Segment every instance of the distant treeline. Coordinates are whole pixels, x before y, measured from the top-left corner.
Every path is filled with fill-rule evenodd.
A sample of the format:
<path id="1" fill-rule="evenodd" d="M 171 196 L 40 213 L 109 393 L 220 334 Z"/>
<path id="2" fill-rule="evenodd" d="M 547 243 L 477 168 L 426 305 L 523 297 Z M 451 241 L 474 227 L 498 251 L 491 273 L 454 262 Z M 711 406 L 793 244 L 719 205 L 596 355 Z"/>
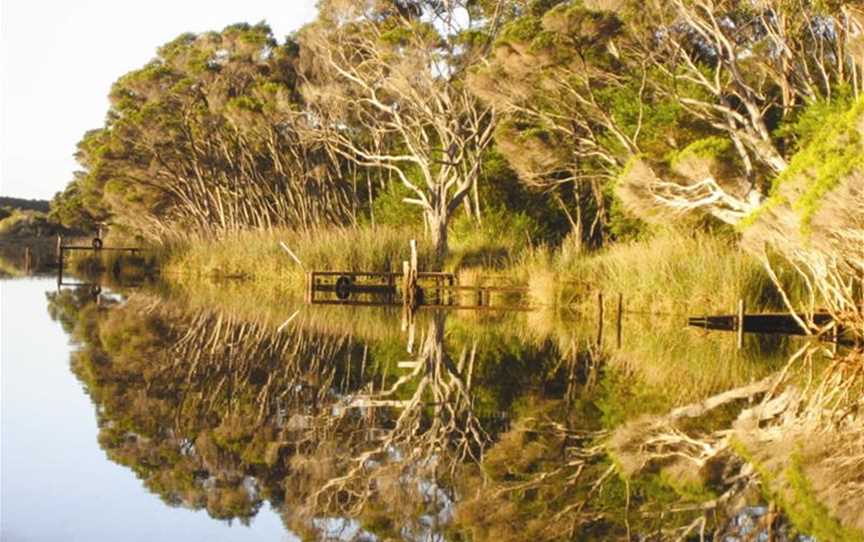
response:
<path id="1" fill-rule="evenodd" d="M 0 196 L 0 207 L 4 207 L 12 209 L 40 211 L 46 213 L 50 212 L 50 204 L 48 200 L 28 199 Z"/>

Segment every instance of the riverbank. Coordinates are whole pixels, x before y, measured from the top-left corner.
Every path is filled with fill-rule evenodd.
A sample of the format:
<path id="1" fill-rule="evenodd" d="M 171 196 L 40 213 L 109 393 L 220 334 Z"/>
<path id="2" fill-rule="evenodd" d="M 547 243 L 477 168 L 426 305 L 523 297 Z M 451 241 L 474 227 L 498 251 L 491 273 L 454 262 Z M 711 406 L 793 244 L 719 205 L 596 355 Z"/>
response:
<path id="1" fill-rule="evenodd" d="M 639 240 L 618 244 L 594 253 L 573 252 L 566 244 L 559 248 L 525 247 L 523 243 L 510 243 L 456 239 L 443 269 L 457 274 L 461 284 L 475 284 L 485 276 L 494 275 L 497 281 L 528 286 L 530 304 L 536 307 L 582 309 L 593 308 L 598 290 L 611 295 L 623 294 L 628 309 L 656 314 L 696 314 L 732 310 L 742 297 L 753 311 L 783 308 L 782 298 L 760 261 L 740 250 L 734 236 L 664 231 Z M 275 230 L 264 232 L 250 231 L 221 239 L 176 246 L 165 253 L 161 271 L 169 280 L 182 283 L 205 280 L 240 279 L 261 285 L 263 289 L 302 296 L 306 282 L 306 273 L 311 270 L 400 271 L 402 261 L 408 258 L 408 242 L 412 236 L 407 230 L 380 228 L 334 229 L 308 233 Z M 428 269 L 433 259 L 431 246 L 420 239 L 418 250 L 421 269 Z M 793 300 L 797 298 L 796 286 L 789 273 L 780 273 Z"/>

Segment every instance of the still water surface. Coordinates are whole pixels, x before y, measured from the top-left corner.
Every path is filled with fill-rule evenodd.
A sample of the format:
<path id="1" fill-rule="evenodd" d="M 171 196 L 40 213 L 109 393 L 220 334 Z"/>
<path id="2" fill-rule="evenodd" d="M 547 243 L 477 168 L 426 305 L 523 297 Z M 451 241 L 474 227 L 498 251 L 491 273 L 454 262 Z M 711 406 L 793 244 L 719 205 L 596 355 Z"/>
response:
<path id="1" fill-rule="evenodd" d="M 641 461 L 632 435 L 640 419 L 764 377 L 779 366 L 788 353 L 783 341 L 750 341 L 745 352 L 736 352 L 733 338 L 684 332 L 674 323 L 665 333 L 655 320 L 629 322 L 623 346 L 601 356 L 591 344 L 595 328 L 539 314 L 468 316 L 422 313 L 407 331 L 396 313 L 379 309 L 317 308 L 286 304 L 267 311 L 247 295 L 224 295 L 220 302 L 141 288 L 98 294 L 90 287 L 57 289 L 53 279 L 0 280 L 2 303 L 2 539 L 12 541 L 73 540 L 444 540 L 673 539 L 700 525 L 701 507 L 723 483 L 711 473 L 685 471 L 667 461 L 646 476 L 624 481 L 615 470 Z M 724 514 L 712 514 L 705 528 L 738 540 L 736 532 L 754 534 L 766 510 L 759 494 L 749 494 Z M 716 413 L 698 423 L 721 425 L 736 413 Z"/>
<path id="2" fill-rule="evenodd" d="M 46 308 L 45 293 L 57 290 L 54 279 L 33 278 L 0 281 L 0 303 L 2 307 L 2 342 L 0 353 L 2 389 L 2 492 L 0 525 L 4 542 L 128 540 L 179 540 L 202 541 L 227 540 L 295 540 L 286 531 L 278 515 L 268 507 L 262 508 L 248 526 L 235 522 L 213 520 L 205 511 L 168 506 L 144 487 L 132 471 L 107 459 L 105 451 L 100 447 L 94 404 L 70 369 L 71 339 L 58 322 L 52 320 Z"/>

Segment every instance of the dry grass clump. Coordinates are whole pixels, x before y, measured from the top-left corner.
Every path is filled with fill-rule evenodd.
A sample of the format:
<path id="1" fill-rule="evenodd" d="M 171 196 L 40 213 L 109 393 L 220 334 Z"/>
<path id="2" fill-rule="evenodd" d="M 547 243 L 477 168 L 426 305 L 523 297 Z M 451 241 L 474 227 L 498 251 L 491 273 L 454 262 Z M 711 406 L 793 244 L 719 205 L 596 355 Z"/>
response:
<path id="1" fill-rule="evenodd" d="M 597 294 L 601 290 L 609 299 L 623 292 L 627 310 L 663 314 L 694 314 L 733 310 L 739 298 L 744 298 L 748 307 L 756 310 L 782 307 L 783 303 L 770 277 L 757 259 L 740 250 L 734 238 L 698 232 L 689 235 L 673 232 L 665 232 L 646 239 L 613 245 L 599 253 L 591 255 L 553 255 L 544 250 L 536 250 L 525 256 L 512 270 L 512 275 L 529 285 L 532 305 L 583 307 L 586 313 L 593 313 Z M 789 279 L 789 274 L 781 274 L 781 280 Z"/>
<path id="2" fill-rule="evenodd" d="M 336 228 L 307 232 L 282 229 L 245 231 L 217 240 L 202 240 L 176 247 L 165 268 L 167 274 L 200 277 L 225 277 L 244 278 L 256 281 L 280 281 L 290 290 L 302 293 L 305 282 L 305 272 L 313 270 L 385 271 L 401 271 L 401 262 L 409 256 L 408 240 L 412 238 L 412 233 L 393 228 L 379 227 L 375 228 Z M 432 260 L 430 247 L 425 242 L 419 241 L 420 268 L 426 268 Z M 280 242 L 286 244 L 299 259 L 302 265 L 298 265 L 281 246 Z"/>

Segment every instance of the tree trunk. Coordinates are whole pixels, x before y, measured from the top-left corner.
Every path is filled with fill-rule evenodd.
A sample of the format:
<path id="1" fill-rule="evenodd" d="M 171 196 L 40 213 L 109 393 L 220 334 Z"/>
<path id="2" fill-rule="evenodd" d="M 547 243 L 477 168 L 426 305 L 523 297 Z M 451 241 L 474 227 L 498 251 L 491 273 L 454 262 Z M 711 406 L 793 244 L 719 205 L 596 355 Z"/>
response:
<path id="1" fill-rule="evenodd" d="M 432 212 L 427 212 L 427 216 L 430 229 L 431 237 L 435 252 L 435 260 L 434 264 L 438 271 L 443 267 L 444 261 L 448 252 L 448 216 L 446 209 Z"/>

